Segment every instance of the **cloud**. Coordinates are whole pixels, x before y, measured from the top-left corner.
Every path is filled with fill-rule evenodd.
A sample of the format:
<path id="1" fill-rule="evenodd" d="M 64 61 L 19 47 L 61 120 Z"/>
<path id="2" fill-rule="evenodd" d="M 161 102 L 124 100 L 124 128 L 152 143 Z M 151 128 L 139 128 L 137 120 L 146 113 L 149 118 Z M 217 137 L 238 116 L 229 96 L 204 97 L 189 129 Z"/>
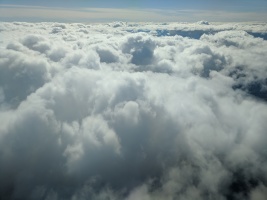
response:
<path id="1" fill-rule="evenodd" d="M 6 50 L 0 54 L 1 61 L 0 64 L 0 69 L 1 73 L 0 78 L 0 82 L 2 89 L 5 101 L 4 102 L 12 106 L 18 106 L 22 101 L 26 99 L 28 95 L 35 91 L 45 83 L 49 78 L 48 67 L 48 63 L 44 60 L 42 58 L 38 58 L 34 59 L 33 57 L 28 55 L 24 53 L 16 52 L 10 50 Z"/>
<path id="2" fill-rule="evenodd" d="M 5 199 L 128 199 L 245 199 L 252 200 L 265 198 L 267 185 L 266 122 L 267 115 L 266 94 L 266 40 L 252 36 L 248 31 L 264 32 L 264 25 L 237 24 L 234 28 L 228 24 L 195 23 L 191 24 L 143 24 L 133 23 L 91 24 L 19 23 L 1 23 L 0 41 L 2 45 L 0 53 L 0 164 L 0 198 Z M 172 35 L 157 35 L 157 30 L 171 33 L 172 30 L 184 30 L 189 35 L 179 35 L 179 31 Z M 199 38 L 190 37 L 191 31 L 203 31 Z"/>
<path id="3" fill-rule="evenodd" d="M 131 36 L 127 38 L 125 44 L 123 44 L 122 51 L 131 55 L 131 62 L 136 65 L 147 65 L 152 64 L 153 57 L 153 53 L 156 46 L 155 42 L 148 36 L 147 35 L 142 33 L 138 33 L 138 34 Z"/>
<path id="4" fill-rule="evenodd" d="M 178 9 L 177 5 L 173 8 L 165 9 L 160 9 L 146 8 L 146 6 L 140 9 L 126 7 L 122 8 L 102 8 L 90 6 L 88 7 L 84 7 L 80 5 L 82 7 L 57 7 L 14 5 L 2 4 L 0 10 L 0 18 L 4 21 L 28 21 L 35 22 L 50 21 L 73 22 L 107 22 L 111 22 L 115 20 L 136 22 L 138 21 L 145 22 L 149 21 L 158 22 L 176 22 L 187 21 L 191 22 L 198 21 L 201 19 L 200 24 L 207 25 L 206 20 L 218 22 L 263 22 L 266 17 L 266 11 L 257 9 L 256 11 L 251 8 L 251 10 L 233 10 L 233 8 L 242 8 L 239 6 L 232 6 L 230 10 L 225 7 L 220 7 L 219 9 L 211 10 L 206 10 L 199 7 L 196 9 Z M 267 5 L 261 7 L 263 8 Z"/>

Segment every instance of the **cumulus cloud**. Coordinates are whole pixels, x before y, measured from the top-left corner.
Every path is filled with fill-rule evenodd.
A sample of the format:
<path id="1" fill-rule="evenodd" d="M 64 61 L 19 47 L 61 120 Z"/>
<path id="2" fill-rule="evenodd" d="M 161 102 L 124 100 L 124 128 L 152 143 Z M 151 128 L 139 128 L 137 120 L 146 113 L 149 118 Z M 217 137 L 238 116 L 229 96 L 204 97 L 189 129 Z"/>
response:
<path id="1" fill-rule="evenodd" d="M 213 24 L 203 21 L 193 24 L 179 23 L 165 24 L 133 24 L 119 22 L 106 24 L 14 23 L 1 23 L 0 80 L 0 195 L 1 199 L 148 199 L 218 199 L 222 200 L 235 199 L 261 200 L 266 198 L 267 176 L 266 126 L 267 112 L 266 96 L 267 92 L 266 39 L 250 35 L 251 29 L 256 33 L 264 33 L 265 24 L 252 25 L 248 24 Z M 191 37 L 194 33 L 202 33 L 197 37 Z"/>

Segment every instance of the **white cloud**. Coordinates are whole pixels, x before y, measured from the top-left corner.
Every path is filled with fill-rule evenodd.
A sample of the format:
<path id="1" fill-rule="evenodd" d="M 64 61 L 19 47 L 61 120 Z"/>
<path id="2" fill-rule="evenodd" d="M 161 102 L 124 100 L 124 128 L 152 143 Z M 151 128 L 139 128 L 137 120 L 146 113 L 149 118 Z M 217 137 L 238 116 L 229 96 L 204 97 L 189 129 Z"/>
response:
<path id="1" fill-rule="evenodd" d="M 141 199 L 263 199 L 266 195 L 267 178 L 266 147 L 267 112 L 266 95 L 266 50 L 267 42 L 262 38 L 256 38 L 246 32 L 264 33 L 265 24 L 252 25 L 246 24 L 213 24 L 204 22 L 191 24 L 138 24 L 128 23 L 94 24 L 22 23 L 1 23 L 0 41 L 2 45 L 0 53 L 0 163 L 0 196 L 4 199 L 41 199 Z"/>

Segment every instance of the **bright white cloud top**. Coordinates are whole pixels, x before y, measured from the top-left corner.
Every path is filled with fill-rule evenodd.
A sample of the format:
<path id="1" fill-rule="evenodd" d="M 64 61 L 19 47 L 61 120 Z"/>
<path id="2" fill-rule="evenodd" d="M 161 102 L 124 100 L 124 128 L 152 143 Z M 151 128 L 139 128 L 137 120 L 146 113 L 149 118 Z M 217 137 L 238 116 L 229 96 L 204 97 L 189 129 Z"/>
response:
<path id="1" fill-rule="evenodd" d="M 149 23 L 143 24 L 129 23 L 89 24 L 37 23 L 7 23 L 1 22 L 0 30 L 0 199 L 7 199 L 152 199 L 216 199 L 223 200 L 234 199 L 265 200 L 267 195 L 267 58 L 267 24 L 211 24 L 204 22 L 189 24 L 185 23 L 157 24 Z"/>

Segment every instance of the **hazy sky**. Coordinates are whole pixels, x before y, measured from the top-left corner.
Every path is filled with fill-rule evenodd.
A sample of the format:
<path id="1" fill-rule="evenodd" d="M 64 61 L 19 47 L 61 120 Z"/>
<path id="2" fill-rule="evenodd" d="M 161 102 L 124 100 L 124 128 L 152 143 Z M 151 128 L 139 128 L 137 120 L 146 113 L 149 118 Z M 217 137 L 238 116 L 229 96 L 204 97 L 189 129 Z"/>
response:
<path id="1" fill-rule="evenodd" d="M 255 1 L 247 0 L 189 0 L 185 1 L 175 0 L 159 0 L 155 1 L 149 0 L 92 0 L 56 0 L 58 1 L 50 0 L 43 1 L 29 0 L 0 0 L 1 4 L 24 5 L 29 5 L 53 7 L 87 7 L 122 8 L 148 8 L 171 9 L 228 9 L 240 11 L 251 11 L 260 9 L 261 10 L 266 10 L 267 6 L 267 0 L 253 0 Z"/>
<path id="2" fill-rule="evenodd" d="M 60 0 L 56 1 L 52 0 L 43 1 L 27 0 L 0 0 L 0 20 L 3 21 L 81 21 L 112 21 L 116 20 L 129 21 L 196 21 L 200 20 L 217 21 L 264 21 L 267 17 L 267 0 L 256 0 L 252 1 L 248 0 L 189 0 L 185 1 L 171 0 L 160 0 L 156 1 L 148 0 L 135 0 L 133 1 L 127 0 Z"/>

